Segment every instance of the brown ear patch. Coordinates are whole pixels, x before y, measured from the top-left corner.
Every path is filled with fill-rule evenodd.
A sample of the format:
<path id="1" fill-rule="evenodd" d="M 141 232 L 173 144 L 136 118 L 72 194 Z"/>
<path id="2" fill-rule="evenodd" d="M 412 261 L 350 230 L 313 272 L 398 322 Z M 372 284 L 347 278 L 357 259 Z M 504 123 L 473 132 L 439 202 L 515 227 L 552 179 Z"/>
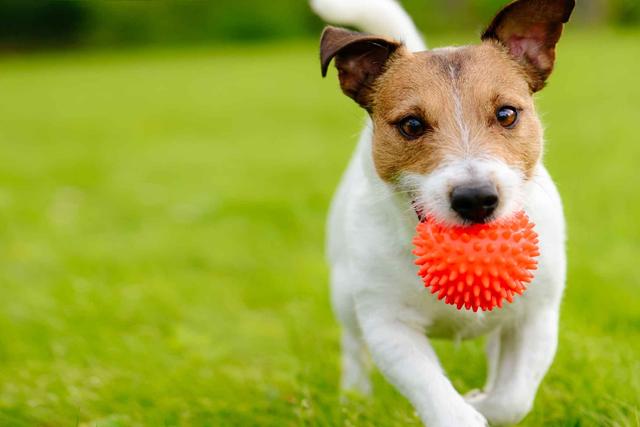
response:
<path id="1" fill-rule="evenodd" d="M 335 64 L 339 74 L 340 85 L 344 93 L 353 99 L 364 108 L 370 112 L 374 81 L 384 72 L 386 63 L 402 44 L 391 39 L 349 31 L 344 29 L 329 26 L 324 31 L 321 37 L 320 55 L 322 76 L 326 76 L 327 70 L 331 60 L 335 58 Z"/>
<path id="2" fill-rule="evenodd" d="M 555 47 L 562 33 L 563 25 L 568 21 L 575 6 L 575 0 L 518 0 L 509 4 L 498 13 L 482 36 L 482 40 L 495 40 L 507 48 L 512 57 L 523 65 L 529 77 L 532 91 L 537 91 L 543 88 L 547 79 L 552 72 L 555 60 Z"/>

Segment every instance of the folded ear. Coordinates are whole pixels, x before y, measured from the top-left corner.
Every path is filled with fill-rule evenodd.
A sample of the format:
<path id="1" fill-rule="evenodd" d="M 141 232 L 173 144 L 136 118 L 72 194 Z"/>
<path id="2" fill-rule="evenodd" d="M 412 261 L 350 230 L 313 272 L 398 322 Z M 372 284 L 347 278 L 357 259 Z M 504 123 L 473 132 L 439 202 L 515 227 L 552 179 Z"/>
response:
<path id="1" fill-rule="evenodd" d="M 326 76 L 327 70 L 331 60 L 335 57 L 335 64 L 339 74 L 340 85 L 344 93 L 353 99 L 364 108 L 370 111 L 371 105 L 371 97 L 375 80 L 383 73 L 388 60 L 402 44 L 391 39 L 349 31 L 344 29 L 328 26 L 322 33 L 320 51 L 322 75 Z"/>
<path id="2" fill-rule="evenodd" d="M 555 47 L 561 35 L 563 28 L 563 24 L 567 22 L 575 5 L 575 0 L 516 0 L 509 4 L 498 13 L 482 36 L 482 40 L 495 40 L 501 43 L 509 50 L 510 54 L 524 66 L 530 79 L 530 86 L 534 92 L 542 89 L 553 68 L 555 59 Z"/>

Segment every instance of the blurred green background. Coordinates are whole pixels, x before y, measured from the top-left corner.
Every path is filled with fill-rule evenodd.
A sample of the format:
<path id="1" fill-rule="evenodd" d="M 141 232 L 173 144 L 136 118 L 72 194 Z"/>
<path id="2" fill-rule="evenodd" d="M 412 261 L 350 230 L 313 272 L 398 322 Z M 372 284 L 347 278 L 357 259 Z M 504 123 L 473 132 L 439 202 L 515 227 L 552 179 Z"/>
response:
<path id="1" fill-rule="evenodd" d="M 259 41 L 297 37 L 315 37 L 324 24 L 314 16 L 304 0 L 225 0 L 221 1 L 187 0 L 121 0 L 117 1 L 53 0 L 0 0 L 0 46 L 11 48 L 52 46 L 81 47 L 120 46 L 154 44 L 184 44 L 233 41 Z M 431 33 L 461 31 L 479 28 L 506 2 L 502 0 L 404 0 L 403 4 L 419 26 Z M 591 27 L 602 25 L 633 26 L 640 24 L 640 2 L 636 0 L 580 0 L 573 21 Z"/>
<path id="2" fill-rule="evenodd" d="M 311 15 L 304 1 L 239 1 L 231 2 L 150 1 L 77 2 L 1 0 L 0 5 L 0 337 L 0 426 L 419 426 L 409 404 L 376 373 L 374 398 L 340 403 L 338 392 L 338 329 L 329 307 L 323 243 L 326 208 L 363 124 L 364 114 L 340 92 L 334 75 L 321 80 L 316 43 L 322 23 Z M 523 426 L 640 426 L 640 269 L 640 200 L 639 196 L 640 36 L 637 1 L 579 1 L 579 7 L 560 44 L 556 71 L 537 102 L 548 131 L 546 161 L 564 197 L 569 231 L 569 271 L 558 355 Z M 476 42 L 478 33 L 501 1 L 410 1 L 406 2 L 432 46 Z M 485 371 L 481 339 L 456 345 L 437 341 L 437 349 L 456 387 L 463 392 L 482 385 Z"/>

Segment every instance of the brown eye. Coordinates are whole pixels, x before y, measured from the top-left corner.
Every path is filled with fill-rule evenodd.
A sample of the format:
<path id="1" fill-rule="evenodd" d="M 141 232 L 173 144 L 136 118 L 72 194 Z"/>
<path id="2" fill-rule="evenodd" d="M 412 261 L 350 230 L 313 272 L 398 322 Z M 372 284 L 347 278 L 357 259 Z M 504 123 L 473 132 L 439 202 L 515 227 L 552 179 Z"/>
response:
<path id="1" fill-rule="evenodd" d="M 404 119 L 400 121 L 397 125 L 398 130 L 405 138 L 410 139 L 415 139 L 423 135 L 426 130 L 426 126 L 424 122 L 420 119 L 416 117 L 411 116 Z"/>
<path id="2" fill-rule="evenodd" d="M 502 106 L 496 113 L 496 117 L 501 126 L 505 128 L 510 128 L 514 127 L 518 119 L 518 112 L 515 107 L 507 106 Z"/>

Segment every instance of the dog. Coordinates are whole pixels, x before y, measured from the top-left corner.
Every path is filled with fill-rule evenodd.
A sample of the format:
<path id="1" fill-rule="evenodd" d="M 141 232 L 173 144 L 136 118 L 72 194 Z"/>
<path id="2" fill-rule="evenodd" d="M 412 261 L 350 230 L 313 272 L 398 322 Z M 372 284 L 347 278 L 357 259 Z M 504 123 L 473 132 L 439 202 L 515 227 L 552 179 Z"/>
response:
<path id="1" fill-rule="evenodd" d="M 537 390 L 553 360 L 557 346 L 559 312 L 565 281 L 566 264 L 564 219 L 560 195 L 542 162 L 543 130 L 532 96 L 543 88 L 554 67 L 556 45 L 575 5 L 575 0 L 515 0 L 500 10 L 482 34 L 480 44 L 428 50 L 407 13 L 394 0 L 311 0 L 312 9 L 329 23 L 357 27 L 367 34 L 328 25 L 322 34 L 320 51 L 322 76 L 326 76 L 331 60 L 335 62 L 342 91 L 368 112 L 367 123 L 329 211 L 327 252 L 331 270 L 331 302 L 342 329 L 342 389 L 370 393 L 368 354 L 383 374 L 413 405 L 422 422 L 429 427 L 468 427 L 515 424 L 524 418 L 532 408 Z M 540 241 L 539 267 L 527 291 L 510 305 L 488 312 L 473 312 L 446 305 L 425 290 L 416 273 L 411 244 L 417 223 L 428 214 L 445 225 L 467 225 L 498 220 L 523 209 L 535 224 Z M 487 335 L 488 376 L 483 389 L 461 396 L 444 373 L 428 338 L 470 339 Z"/>

